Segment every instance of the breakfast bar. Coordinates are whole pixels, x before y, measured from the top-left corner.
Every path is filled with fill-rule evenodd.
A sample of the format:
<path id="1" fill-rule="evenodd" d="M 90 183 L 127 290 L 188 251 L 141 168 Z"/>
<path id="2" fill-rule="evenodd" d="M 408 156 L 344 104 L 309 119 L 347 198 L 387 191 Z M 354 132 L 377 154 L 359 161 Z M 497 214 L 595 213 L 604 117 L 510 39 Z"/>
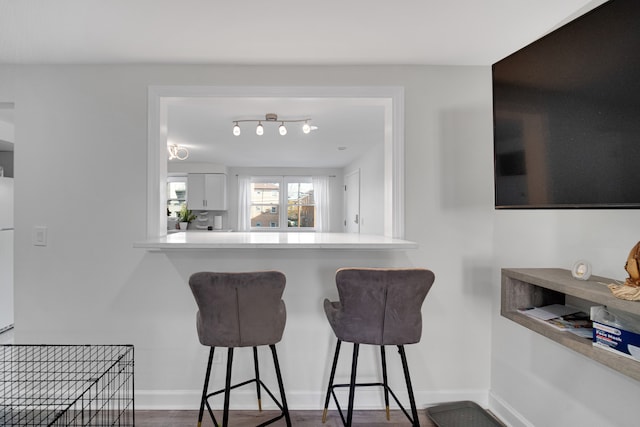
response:
<path id="1" fill-rule="evenodd" d="M 134 243 L 134 247 L 152 250 L 211 249 L 330 249 L 371 250 L 414 249 L 418 247 L 417 243 L 405 240 L 376 235 L 349 233 L 282 232 L 192 232 L 188 231 L 169 234 Z"/>

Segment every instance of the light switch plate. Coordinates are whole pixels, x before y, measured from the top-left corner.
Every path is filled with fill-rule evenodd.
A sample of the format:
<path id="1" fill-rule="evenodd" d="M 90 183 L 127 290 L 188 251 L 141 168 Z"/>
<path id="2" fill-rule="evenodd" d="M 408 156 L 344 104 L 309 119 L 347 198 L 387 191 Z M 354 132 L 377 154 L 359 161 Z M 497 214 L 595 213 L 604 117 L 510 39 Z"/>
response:
<path id="1" fill-rule="evenodd" d="M 32 241 L 34 246 L 47 246 L 47 227 L 45 226 L 34 226 L 33 229 Z"/>

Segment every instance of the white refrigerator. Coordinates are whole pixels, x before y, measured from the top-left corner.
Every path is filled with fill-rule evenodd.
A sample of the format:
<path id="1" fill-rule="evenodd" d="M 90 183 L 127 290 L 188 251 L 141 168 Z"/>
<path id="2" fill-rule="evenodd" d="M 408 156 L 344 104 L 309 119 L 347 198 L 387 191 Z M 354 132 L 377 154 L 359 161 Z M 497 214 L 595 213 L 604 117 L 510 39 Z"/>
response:
<path id="1" fill-rule="evenodd" d="M 14 275 L 13 271 L 14 259 L 14 251 L 13 247 L 14 235 L 13 221 L 14 213 L 13 203 L 14 191 L 13 178 L 0 177 L 0 332 L 8 329 L 12 327 L 14 322 Z"/>

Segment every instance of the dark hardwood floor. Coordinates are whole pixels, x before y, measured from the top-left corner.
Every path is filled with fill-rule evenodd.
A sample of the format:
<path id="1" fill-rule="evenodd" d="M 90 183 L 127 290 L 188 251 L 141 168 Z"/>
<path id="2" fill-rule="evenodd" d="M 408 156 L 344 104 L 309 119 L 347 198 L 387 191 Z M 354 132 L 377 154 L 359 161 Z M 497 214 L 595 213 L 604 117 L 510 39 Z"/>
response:
<path id="1" fill-rule="evenodd" d="M 198 411 L 153 411 L 137 410 L 135 416 L 135 427 L 160 427 L 197 426 Z M 409 427 L 410 423 L 401 411 L 392 411 L 390 421 L 386 420 L 385 411 L 354 411 L 353 426 L 382 427 Z M 330 411 L 325 424 L 322 424 L 322 411 L 308 410 L 310 411 L 290 411 L 292 427 L 339 427 L 343 425 L 337 411 Z M 277 412 L 265 411 L 261 413 L 257 411 L 231 411 L 229 423 L 231 427 L 253 427 L 277 415 Z M 428 418 L 425 409 L 418 410 L 421 427 L 436 427 Z M 214 424 L 206 412 L 201 426 L 210 427 Z M 286 422 L 282 419 L 270 425 L 277 427 L 286 426 Z M 222 412 L 216 412 L 216 418 L 220 424 Z"/>

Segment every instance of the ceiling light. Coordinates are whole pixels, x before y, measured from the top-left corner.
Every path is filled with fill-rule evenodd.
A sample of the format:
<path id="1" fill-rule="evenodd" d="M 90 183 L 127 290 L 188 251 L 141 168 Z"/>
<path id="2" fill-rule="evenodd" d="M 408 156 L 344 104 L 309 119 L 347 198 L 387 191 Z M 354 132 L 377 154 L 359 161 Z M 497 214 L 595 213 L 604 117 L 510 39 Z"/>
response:
<path id="1" fill-rule="evenodd" d="M 189 153 L 188 149 L 184 146 L 176 145 L 177 144 L 172 144 L 167 147 L 169 155 L 169 160 L 177 159 L 180 160 L 185 160 L 189 157 Z"/>
<path id="2" fill-rule="evenodd" d="M 239 123 L 244 122 L 252 122 L 257 123 L 256 132 L 257 135 L 264 135 L 264 130 L 263 123 L 275 123 L 280 122 L 278 129 L 280 135 L 285 135 L 289 132 L 285 125 L 287 123 L 305 122 L 302 126 L 302 130 L 305 135 L 318 128 L 309 124 L 310 118 L 292 119 L 278 120 L 278 115 L 274 113 L 267 113 L 264 118 L 233 120 L 233 135 L 238 136 L 241 134 Z"/>

